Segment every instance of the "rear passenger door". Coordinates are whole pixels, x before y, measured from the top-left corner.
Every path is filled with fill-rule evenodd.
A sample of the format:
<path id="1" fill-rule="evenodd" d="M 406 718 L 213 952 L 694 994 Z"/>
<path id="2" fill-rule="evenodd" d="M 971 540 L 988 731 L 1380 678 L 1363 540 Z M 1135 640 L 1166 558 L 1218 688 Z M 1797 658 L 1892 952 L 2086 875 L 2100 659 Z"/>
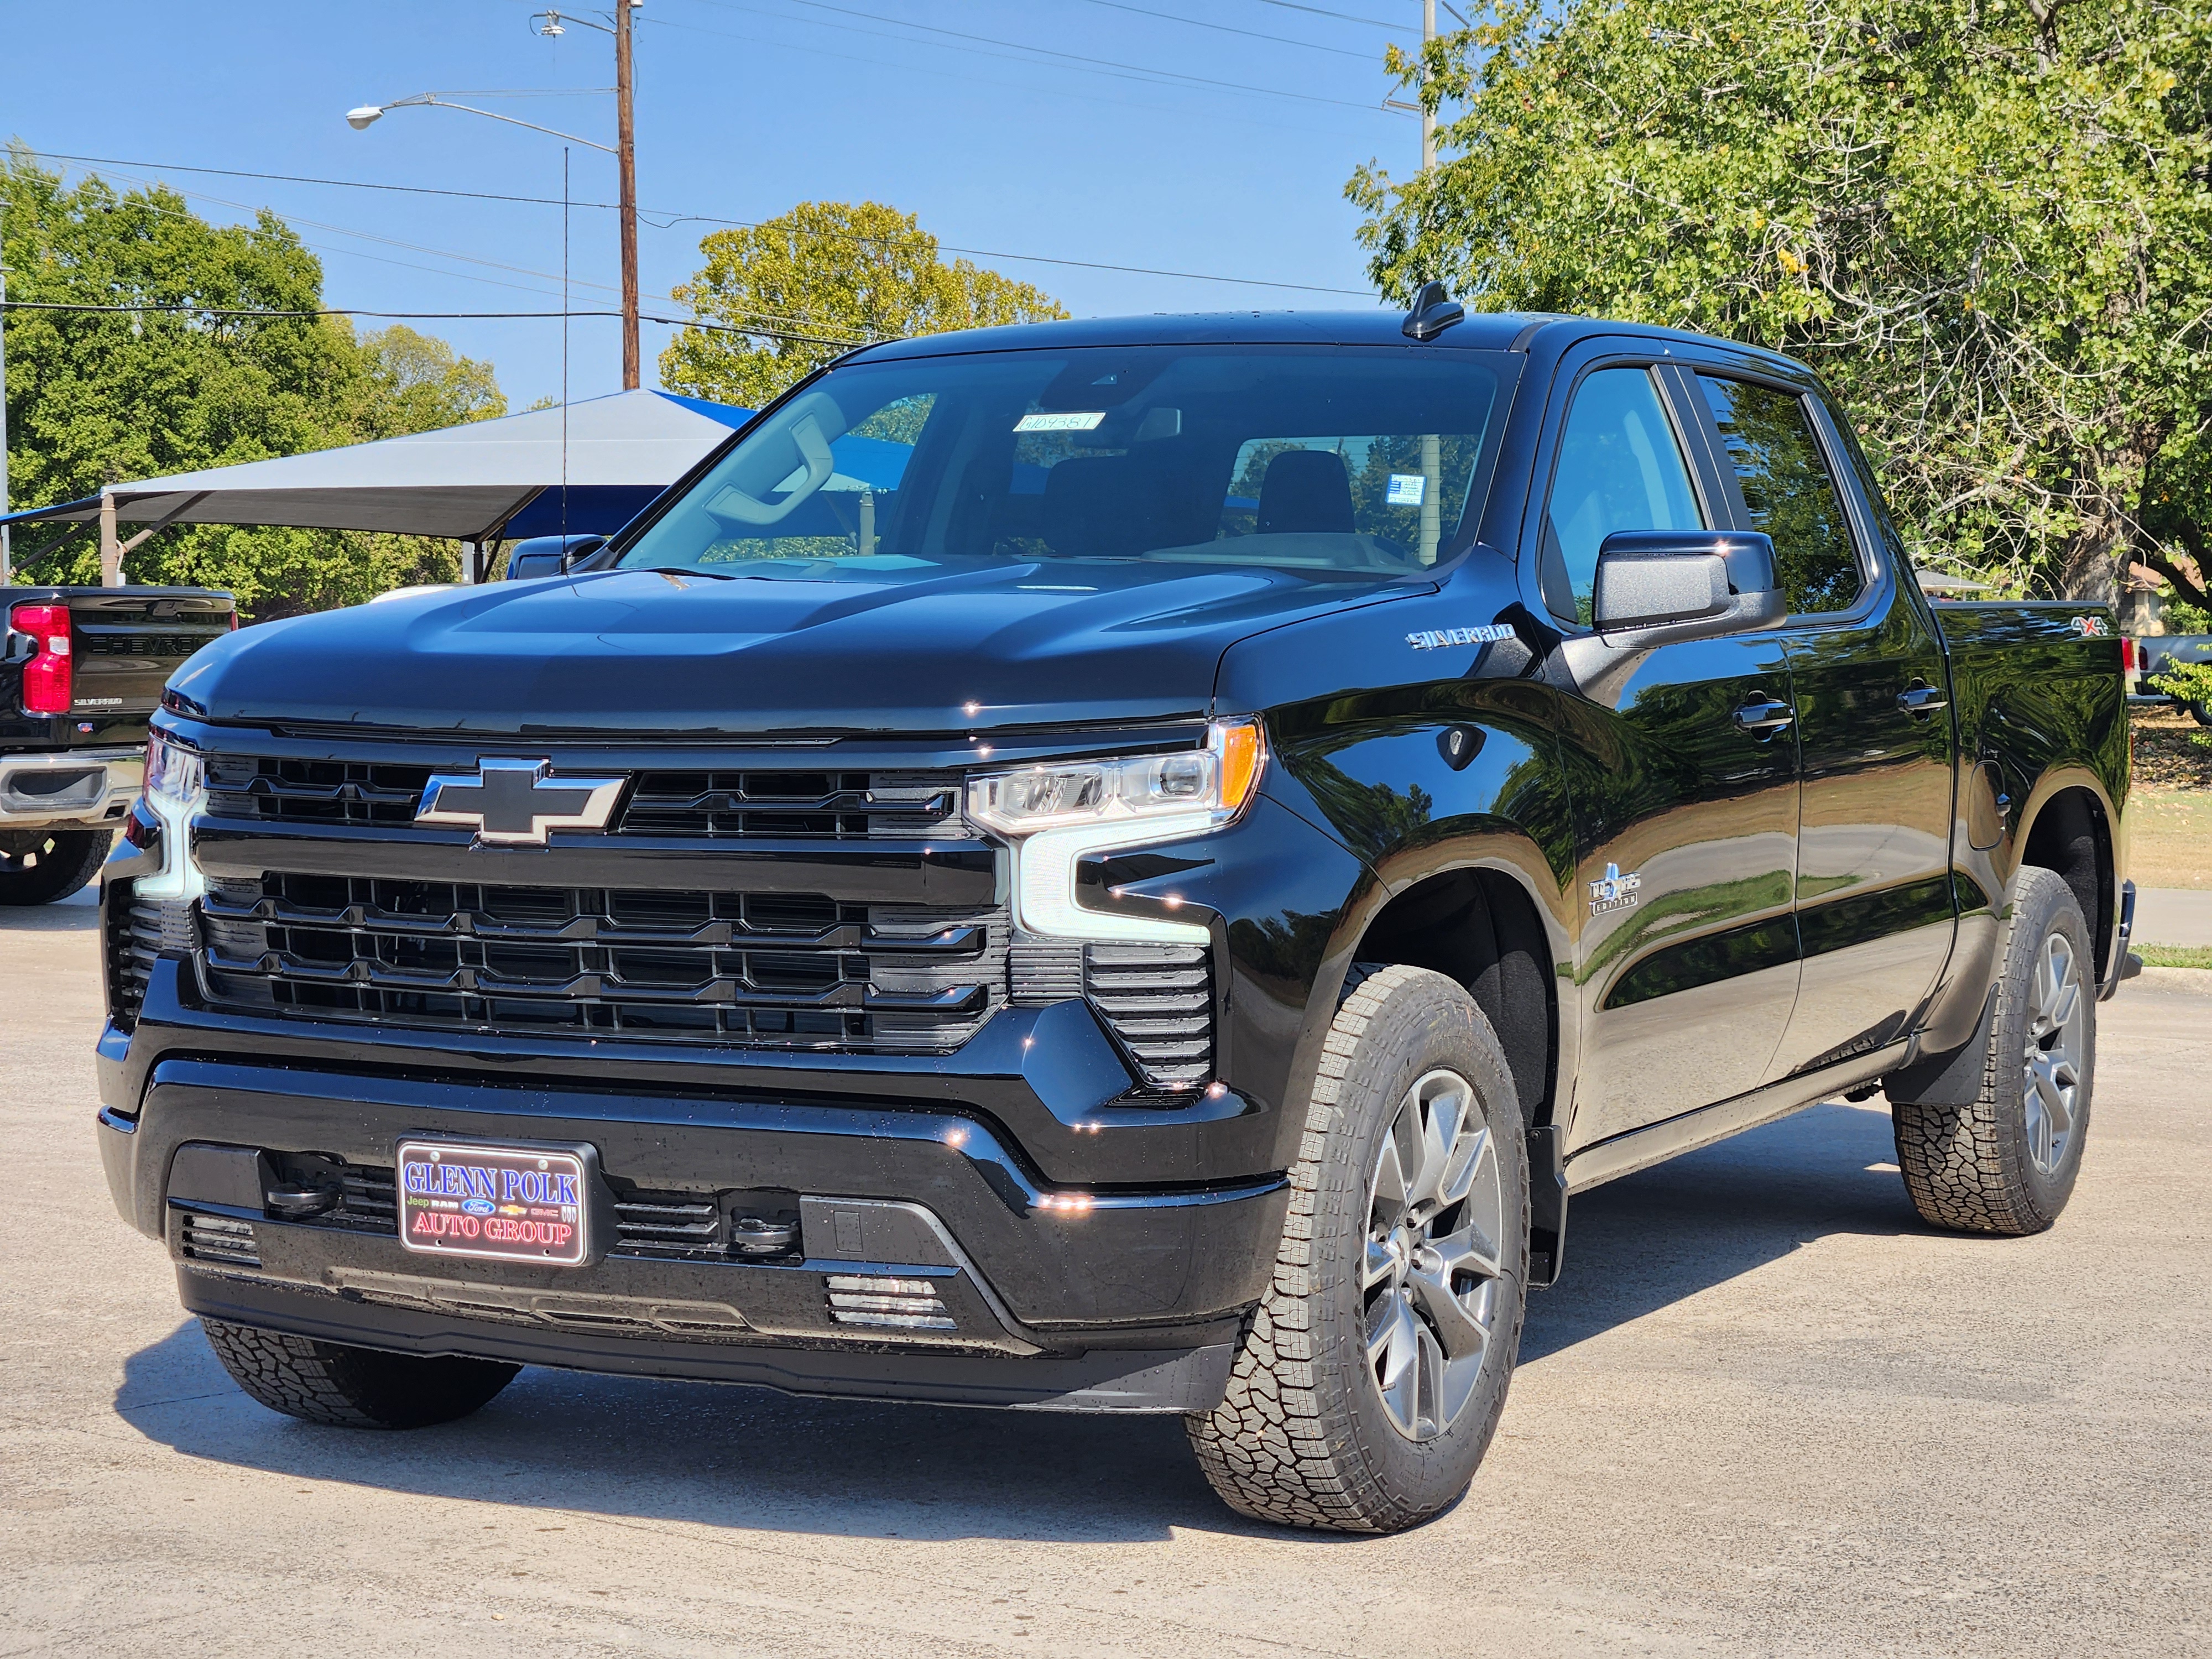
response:
<path id="1" fill-rule="evenodd" d="M 1825 400 L 1807 386 L 1703 368 L 1694 375 L 1735 525 L 1770 534 L 1791 611 L 1784 641 L 1790 667 L 1802 784 L 1794 895 L 1802 964 L 1796 1009 L 1767 1071 L 1769 1081 L 1870 1052 L 1904 1034 L 1941 971 L 1954 932 L 1948 850 L 1953 780 L 1947 663 L 1931 618 L 1906 573 L 1888 559 L 1848 440 Z"/>
<path id="2" fill-rule="evenodd" d="M 1675 366 L 1602 356 L 1586 362 L 1537 471 L 1536 513 L 1522 547 L 1536 559 L 1542 599 L 1564 635 L 1560 753 L 1574 819 L 1577 927 L 1574 969 L 1582 1036 L 1569 1141 L 1571 1152 L 1755 1088 L 1779 1044 L 1796 998 L 1798 964 L 1791 908 L 1798 804 L 1789 665 L 1778 632 L 1680 641 L 1632 653 L 1607 647 L 1588 627 L 1598 547 L 1614 531 L 1726 527 L 1732 507 L 1714 471 L 1686 376 Z"/>

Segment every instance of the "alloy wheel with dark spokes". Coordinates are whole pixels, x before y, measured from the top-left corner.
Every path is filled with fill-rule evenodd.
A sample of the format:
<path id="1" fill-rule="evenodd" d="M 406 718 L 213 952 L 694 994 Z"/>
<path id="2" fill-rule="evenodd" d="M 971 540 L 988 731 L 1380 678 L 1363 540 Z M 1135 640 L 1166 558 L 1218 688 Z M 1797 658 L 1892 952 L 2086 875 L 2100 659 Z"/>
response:
<path id="1" fill-rule="evenodd" d="M 2026 1036 L 2024 1091 L 2028 1152 L 2034 1166 L 2046 1177 L 2054 1174 L 2065 1157 L 2075 1125 L 2087 1011 L 2078 959 L 2072 944 L 2063 933 L 2054 933 L 2046 937 L 2037 959 Z"/>
<path id="2" fill-rule="evenodd" d="M 1468 1081 L 1451 1071 L 1434 1070 L 1420 1077 L 1408 1090 L 1383 1135 L 1370 1185 L 1364 1281 L 1368 1359 L 1387 1413 L 1398 1431 L 1418 1442 L 1444 1433 L 1473 1397 L 1500 1308 L 1504 1200 L 1498 1159 L 1489 1125 Z"/>

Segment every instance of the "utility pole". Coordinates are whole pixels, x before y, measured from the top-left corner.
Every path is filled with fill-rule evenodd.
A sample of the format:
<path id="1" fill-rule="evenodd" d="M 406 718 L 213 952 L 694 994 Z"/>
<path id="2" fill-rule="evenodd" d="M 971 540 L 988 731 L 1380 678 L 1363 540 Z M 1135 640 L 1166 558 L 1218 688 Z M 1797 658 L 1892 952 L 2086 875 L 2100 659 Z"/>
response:
<path id="1" fill-rule="evenodd" d="M 1424 173 L 1433 168 L 1436 158 L 1436 130 L 1435 115 L 1425 90 L 1421 105 L 1421 167 Z M 1423 0 L 1423 36 L 1425 64 L 1426 46 L 1436 39 L 1436 0 Z"/>
<path id="2" fill-rule="evenodd" d="M 633 86 L 632 11 L 641 0 L 617 0 L 614 15 L 616 52 L 623 328 L 623 386 L 627 391 L 641 386 L 641 366 Z"/>

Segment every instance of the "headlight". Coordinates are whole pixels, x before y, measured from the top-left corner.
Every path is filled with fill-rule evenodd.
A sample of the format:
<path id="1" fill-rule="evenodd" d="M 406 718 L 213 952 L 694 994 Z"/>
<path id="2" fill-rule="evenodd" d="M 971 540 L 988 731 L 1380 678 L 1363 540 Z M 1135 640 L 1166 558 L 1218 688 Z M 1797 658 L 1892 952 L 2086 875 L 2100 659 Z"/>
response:
<path id="1" fill-rule="evenodd" d="M 149 734 L 144 774 L 143 799 L 146 807 L 163 825 L 161 866 L 158 872 L 137 878 L 133 896 L 149 901 L 190 902 L 205 892 L 205 883 L 191 855 L 189 821 L 205 802 L 205 768 L 201 754 L 157 726 Z"/>
<path id="2" fill-rule="evenodd" d="M 971 777 L 968 786 L 968 816 L 1014 842 L 1015 923 L 1029 933 L 1064 938 L 1206 943 L 1210 934 L 1202 924 L 1087 909 L 1075 902 L 1076 862 L 1092 854 L 1189 837 L 1226 826 L 1242 814 L 1255 794 L 1265 761 L 1264 739 L 1257 720 L 1246 719 L 1213 722 L 1206 748 L 1125 759 L 1043 765 Z"/>
<path id="3" fill-rule="evenodd" d="M 143 788 L 150 804 L 161 807 L 196 806 L 204 790 L 204 763 L 198 752 L 185 745 L 167 732 L 156 727 L 150 732 L 145 763 Z"/>

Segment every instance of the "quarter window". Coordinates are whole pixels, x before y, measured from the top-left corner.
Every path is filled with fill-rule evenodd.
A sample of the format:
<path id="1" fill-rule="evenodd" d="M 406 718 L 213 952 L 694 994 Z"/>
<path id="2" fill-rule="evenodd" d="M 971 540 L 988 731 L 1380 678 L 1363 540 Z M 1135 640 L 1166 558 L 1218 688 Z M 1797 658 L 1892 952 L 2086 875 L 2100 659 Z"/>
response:
<path id="1" fill-rule="evenodd" d="M 1541 574 L 1546 602 L 1556 614 L 1590 623 L 1598 551 L 1607 535 L 1624 531 L 1686 530 L 1705 527 L 1683 459 L 1649 372 L 1640 367 L 1601 369 L 1586 377 L 1577 390 L 1562 435 L 1545 520 Z"/>
<path id="2" fill-rule="evenodd" d="M 1698 380 L 1734 468 L 1752 528 L 1765 532 L 1773 540 L 1778 572 L 1794 615 L 1845 611 L 1864 588 L 1864 574 L 1854 551 L 1844 507 L 1809 420 L 1804 400 L 1795 392 L 1702 374 Z"/>

